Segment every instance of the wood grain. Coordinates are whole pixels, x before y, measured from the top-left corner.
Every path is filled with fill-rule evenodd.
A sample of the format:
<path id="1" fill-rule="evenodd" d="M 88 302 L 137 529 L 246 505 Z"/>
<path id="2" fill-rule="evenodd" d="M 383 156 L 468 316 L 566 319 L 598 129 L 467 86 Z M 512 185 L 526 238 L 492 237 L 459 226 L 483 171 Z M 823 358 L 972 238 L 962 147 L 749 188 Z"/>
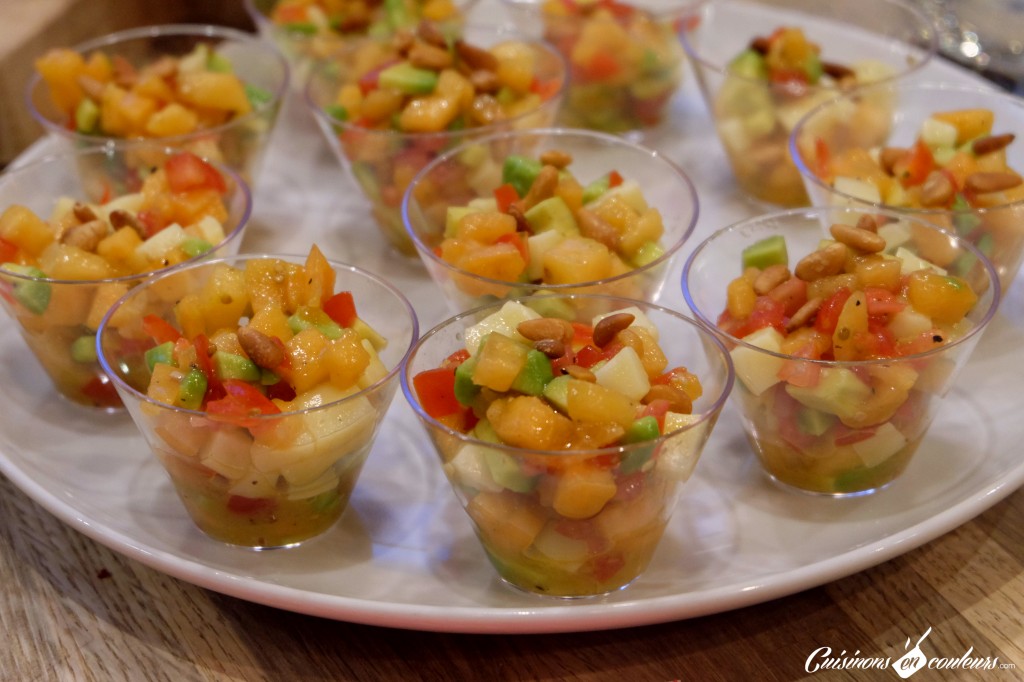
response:
<path id="1" fill-rule="evenodd" d="M 412 632 L 338 622 L 286 612 L 217 594 L 169 577 L 116 554 L 61 523 L 0 476 L 0 626 L 9 636 L 0 650 L 0 680 L 172 681 L 239 680 L 615 680 L 899 680 L 893 671 L 804 671 L 804 661 L 820 646 L 897 660 L 903 654 L 907 637 L 915 641 L 931 626 L 927 644 L 929 655 L 958 657 L 973 646 L 974 655 L 1024 665 L 1024 491 L 1019 491 L 974 520 L 927 545 L 877 567 L 827 585 L 753 607 L 691 620 L 615 631 L 557 635 L 483 636 Z M 914 679 L 1010 681 L 1024 678 L 1023 668 L 983 671 L 923 671 Z"/>

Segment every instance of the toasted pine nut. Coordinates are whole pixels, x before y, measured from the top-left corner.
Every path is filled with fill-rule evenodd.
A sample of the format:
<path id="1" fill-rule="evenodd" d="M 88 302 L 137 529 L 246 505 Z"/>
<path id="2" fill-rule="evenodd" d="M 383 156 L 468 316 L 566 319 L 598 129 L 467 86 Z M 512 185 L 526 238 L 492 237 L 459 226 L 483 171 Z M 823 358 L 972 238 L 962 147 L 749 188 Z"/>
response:
<path id="1" fill-rule="evenodd" d="M 525 338 L 531 341 L 537 341 L 545 339 L 557 340 L 565 344 L 571 343 L 575 333 L 571 323 L 563 319 L 547 317 L 543 317 L 520 322 L 517 327 L 517 332 Z"/>
<path id="2" fill-rule="evenodd" d="M 280 365 L 284 358 L 284 349 L 273 341 L 270 337 L 250 326 L 243 326 L 238 329 L 237 336 L 240 344 L 250 360 L 258 366 L 263 368 L 272 369 Z"/>
<path id="3" fill-rule="evenodd" d="M 792 276 L 787 266 L 783 264 L 774 264 L 769 266 L 759 273 L 753 284 L 753 288 L 756 294 L 761 295 L 765 295 L 780 284 L 788 280 Z"/>
<path id="4" fill-rule="evenodd" d="M 582 367 L 578 365 L 570 365 L 565 368 L 565 373 L 575 379 L 586 381 L 592 383 L 596 383 L 596 376 L 590 369 Z"/>
<path id="5" fill-rule="evenodd" d="M 527 211 L 534 206 L 544 200 L 554 196 L 554 191 L 558 184 L 558 175 L 559 171 L 554 166 L 544 165 L 541 169 L 531 185 L 525 196 L 516 203 L 523 212 Z"/>
<path id="6" fill-rule="evenodd" d="M 86 204 L 79 202 L 75 202 L 73 209 L 73 213 L 78 221 L 83 223 L 98 219 L 95 212 Z"/>
<path id="7" fill-rule="evenodd" d="M 972 150 L 975 155 L 980 156 L 997 151 L 1005 148 L 1014 141 L 1015 135 L 1011 133 L 1006 134 L 992 135 L 979 138 L 973 141 L 972 146 Z"/>
<path id="8" fill-rule="evenodd" d="M 543 165 L 551 165 L 560 169 L 567 167 L 572 163 L 572 156 L 568 153 L 558 150 L 553 149 L 542 152 L 539 159 Z"/>
<path id="9" fill-rule="evenodd" d="M 878 231 L 878 223 L 874 217 L 868 214 L 860 215 L 855 227 L 875 233 Z"/>
<path id="10" fill-rule="evenodd" d="M 929 174 L 922 185 L 920 198 L 921 204 L 928 207 L 941 206 L 945 206 L 952 200 L 955 193 L 955 189 L 947 175 L 941 171 L 935 170 Z"/>
<path id="11" fill-rule="evenodd" d="M 857 227 L 841 224 L 833 224 L 829 231 L 836 240 L 850 247 L 865 253 L 877 253 L 883 251 L 886 244 L 885 239 L 874 232 Z"/>
<path id="12" fill-rule="evenodd" d="M 982 194 L 1006 190 L 1019 186 L 1022 182 L 1022 178 L 1014 172 L 976 172 L 969 175 L 965 181 L 965 189 Z"/>
<path id="13" fill-rule="evenodd" d="M 560 339 L 548 338 L 536 340 L 533 344 L 533 348 L 543 353 L 550 358 L 557 358 L 562 357 L 565 353 L 565 345 Z"/>
<path id="14" fill-rule="evenodd" d="M 63 232 L 60 239 L 61 243 L 77 247 L 85 251 L 94 252 L 100 242 L 108 234 L 108 225 L 103 221 L 97 219 L 71 226 Z"/>
<path id="15" fill-rule="evenodd" d="M 628 327 L 634 322 L 635 318 L 633 314 L 619 312 L 600 319 L 593 329 L 593 338 L 595 345 L 602 348 L 613 340 L 618 333 Z"/>
<path id="16" fill-rule="evenodd" d="M 786 331 L 790 331 L 805 326 L 817 312 L 824 300 L 816 297 L 807 300 L 793 315 L 785 325 Z"/>
<path id="17" fill-rule="evenodd" d="M 805 256 L 796 266 L 794 271 L 797 277 L 808 282 L 821 278 L 838 274 L 843 271 L 848 251 L 846 245 L 839 242 L 833 242 L 825 247 Z"/>
<path id="18" fill-rule="evenodd" d="M 881 166 L 888 174 L 892 174 L 895 163 L 907 153 L 907 149 L 895 147 L 886 147 L 881 150 L 879 157 L 879 161 Z"/>
<path id="19" fill-rule="evenodd" d="M 411 64 L 415 67 L 437 71 L 450 67 L 453 62 L 453 58 L 451 54 L 448 50 L 442 48 L 416 39 L 413 43 L 408 52 L 407 58 Z"/>
<path id="20" fill-rule="evenodd" d="M 417 28 L 416 35 L 422 40 L 430 44 L 440 47 L 447 47 L 447 41 L 444 35 L 434 22 L 424 20 L 420 22 Z"/>
<path id="21" fill-rule="evenodd" d="M 597 214 L 589 209 L 580 208 L 576 215 L 579 229 L 582 236 L 595 240 L 603 244 L 613 251 L 617 251 L 621 237 L 618 231 Z"/>
<path id="22" fill-rule="evenodd" d="M 498 68 L 498 60 L 493 54 L 486 50 L 468 43 L 463 40 L 457 40 L 454 45 L 456 54 L 471 70 L 483 69 L 496 72 Z"/>

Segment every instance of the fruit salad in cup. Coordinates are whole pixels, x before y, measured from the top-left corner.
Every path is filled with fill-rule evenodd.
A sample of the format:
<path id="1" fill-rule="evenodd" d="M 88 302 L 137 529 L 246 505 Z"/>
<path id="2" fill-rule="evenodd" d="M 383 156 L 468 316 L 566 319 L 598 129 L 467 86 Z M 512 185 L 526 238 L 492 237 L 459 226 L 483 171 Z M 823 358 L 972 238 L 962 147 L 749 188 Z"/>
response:
<path id="1" fill-rule="evenodd" d="M 824 58 L 821 45 L 815 42 L 800 28 L 783 26 L 768 34 L 753 38 L 747 48 L 733 58 L 727 67 L 723 83 L 713 97 L 712 107 L 718 131 L 738 183 L 743 190 L 768 203 L 785 206 L 805 205 L 808 201 L 800 175 L 788 153 L 788 141 L 791 132 L 800 118 L 815 106 L 843 91 L 869 83 L 893 77 L 896 73 L 882 61 L 866 59 L 847 64 L 834 63 Z"/>
<path id="2" fill-rule="evenodd" d="M 670 261 L 694 228 L 698 211 L 695 191 L 685 174 L 673 163 L 656 152 L 616 135 L 575 129 L 534 129 L 474 140 L 436 159 L 415 178 L 402 203 L 406 227 L 431 275 L 455 310 L 464 310 L 492 300 L 541 293 L 602 293 L 650 301 L 659 293 Z"/>
<path id="3" fill-rule="evenodd" d="M 415 253 L 403 227 L 399 207 L 404 192 L 416 174 L 441 152 L 477 135 L 500 130 L 541 127 L 554 121 L 564 80 L 564 66 L 557 55 L 541 43 L 508 37 L 493 28 L 485 33 L 488 42 L 478 42 L 471 37 L 447 39 L 435 25 L 424 22 L 414 31 L 402 31 L 389 40 L 364 40 L 353 43 L 320 69 L 311 81 L 308 94 L 323 131 L 372 204 L 374 217 L 390 243 L 407 254 Z"/>
<path id="4" fill-rule="evenodd" d="M 0 293 L 5 308 L 18 323 L 25 340 L 62 394 L 76 403 L 112 408 L 122 404 L 97 360 L 94 340 L 101 321 L 111 306 L 146 275 L 218 252 L 237 250 L 250 205 L 248 192 L 237 179 L 190 153 L 139 149 L 120 154 L 97 150 L 72 157 L 54 157 L 10 174 L 6 185 L 0 181 L 0 195 L 16 201 L 46 185 L 49 176 L 75 175 L 79 166 L 98 167 L 90 197 L 65 195 L 57 198 L 51 212 L 43 213 L 21 203 L 11 203 L 0 212 Z M 113 170 L 127 160 L 128 168 L 119 176 Z"/>
<path id="5" fill-rule="evenodd" d="M 543 2 L 517 2 L 513 0 L 508 4 L 515 8 L 530 9 L 529 20 L 543 22 L 543 37 L 561 52 L 569 64 L 570 82 L 561 119 L 565 125 L 614 133 L 627 133 L 655 126 L 664 119 L 670 100 L 681 82 L 684 52 L 678 36 L 691 19 L 688 13 L 692 3 L 657 4 L 621 2 L 617 0 L 547 0 Z"/>
<path id="6" fill-rule="evenodd" d="M 238 170 L 250 182 L 254 176 L 267 138 L 274 122 L 288 77 L 287 62 L 272 48 L 249 34 L 218 27 L 164 26 L 123 31 L 74 47 L 53 48 L 35 60 L 35 76 L 29 86 L 30 104 L 37 119 L 51 132 L 85 147 L 111 140 L 149 139 L 190 151 Z"/>
<path id="7" fill-rule="evenodd" d="M 715 284 L 708 264 L 730 247 L 738 275 L 727 283 L 724 309 L 717 312 L 717 328 L 728 336 L 737 379 L 737 397 L 747 435 L 766 472 L 779 483 L 804 491 L 834 495 L 860 494 L 883 488 L 903 472 L 925 435 L 939 404 L 998 303 L 998 285 L 990 264 L 966 242 L 949 242 L 965 265 L 963 278 L 925 259 L 932 239 L 943 233 L 922 222 L 915 231 L 906 220 L 863 214 L 851 225 L 852 213 L 831 224 L 828 237 L 821 239 L 819 216 L 794 213 L 765 217 L 760 225 L 722 231 L 700 247 L 686 267 L 687 301 L 697 309 L 710 303 L 697 289 Z"/>
<path id="8" fill-rule="evenodd" d="M 177 271 L 138 288 L 104 319 L 100 342 L 103 360 L 137 425 L 166 469 L 181 500 L 197 526 L 210 537 L 232 544 L 258 548 L 290 546 L 325 532 L 342 514 L 372 445 L 378 427 L 394 393 L 398 361 L 415 337 L 415 317 L 404 298 L 383 281 L 353 268 L 331 264 L 315 246 L 306 259 L 249 256 L 213 261 Z M 383 317 L 399 338 L 387 339 L 362 316 Z M 399 345 L 387 357 L 389 340 Z"/>
<path id="9" fill-rule="evenodd" d="M 628 585 L 646 569 L 668 522 L 680 483 L 690 476 L 732 380 L 724 349 L 714 343 L 702 346 L 704 330 L 681 316 L 656 306 L 608 297 L 570 303 L 565 297 L 536 297 L 504 302 L 457 317 L 428 334 L 407 367 L 403 386 L 437 447 L 446 474 L 471 519 L 488 557 L 503 580 L 524 590 L 545 595 L 576 597 L 604 594 Z M 673 363 L 686 356 L 688 365 Z M 586 309 L 602 311 L 589 317 Z"/>
<path id="10" fill-rule="evenodd" d="M 810 193 L 817 203 L 834 204 L 855 203 L 889 207 L 918 216 L 975 244 L 997 267 L 1004 289 L 1010 285 L 1024 257 L 1024 229 L 1020 228 L 1024 209 L 1024 181 L 1008 155 L 1020 158 L 1011 121 L 998 122 L 995 110 L 979 105 L 936 110 L 902 126 L 917 125 L 915 136 L 902 139 L 892 132 L 890 116 L 870 106 L 877 98 L 869 91 L 853 105 L 841 107 L 843 115 L 824 107 L 812 113 L 795 134 L 793 143 Z M 927 255 L 934 263 L 962 275 L 963 261 L 953 262 L 955 251 L 939 238 Z M 923 90 L 892 91 L 892 95 L 917 98 L 929 93 Z M 932 92 L 937 104 L 944 91 L 938 88 Z M 957 93 L 951 90 L 943 99 L 957 99 Z M 983 103 L 985 94 L 974 92 L 967 96 L 980 96 Z"/>

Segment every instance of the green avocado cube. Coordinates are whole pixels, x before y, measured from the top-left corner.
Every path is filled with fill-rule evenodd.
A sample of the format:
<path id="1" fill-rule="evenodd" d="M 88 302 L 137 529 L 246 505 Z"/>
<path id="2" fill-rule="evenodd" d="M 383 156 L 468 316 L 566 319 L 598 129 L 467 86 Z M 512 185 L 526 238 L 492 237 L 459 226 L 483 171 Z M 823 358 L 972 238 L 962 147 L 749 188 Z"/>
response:
<path id="1" fill-rule="evenodd" d="M 52 290 L 49 282 L 39 280 L 46 278 L 46 274 L 37 267 L 12 263 L 4 263 L 0 268 L 25 277 L 41 279 L 14 279 L 12 292 L 15 299 L 28 310 L 36 314 L 42 314 L 49 306 Z"/>
<path id="2" fill-rule="evenodd" d="M 288 326 L 295 334 L 305 329 L 312 327 L 317 329 L 329 339 L 333 340 L 341 337 L 343 332 L 342 328 L 320 309 L 303 306 L 287 319 Z"/>
<path id="3" fill-rule="evenodd" d="M 655 241 L 646 241 L 636 252 L 632 259 L 632 264 L 637 268 L 643 267 L 653 262 L 664 255 L 665 251 L 659 242 Z"/>
<path id="4" fill-rule="evenodd" d="M 478 360 L 479 352 L 459 365 L 455 371 L 454 390 L 454 394 L 458 402 L 462 405 L 467 406 L 471 406 L 480 390 L 480 386 L 474 383 L 472 379 Z"/>
<path id="5" fill-rule="evenodd" d="M 185 409 L 196 410 L 200 407 L 207 388 L 207 379 L 204 373 L 196 367 L 191 367 L 182 380 L 180 384 L 177 399 L 177 404 Z"/>
<path id="6" fill-rule="evenodd" d="M 657 419 L 651 415 L 634 420 L 627 429 L 622 439 L 622 444 L 640 443 L 657 439 L 661 434 Z M 626 474 L 638 471 L 653 455 L 655 449 L 653 445 L 636 448 L 629 451 L 620 463 L 620 471 Z"/>
<path id="7" fill-rule="evenodd" d="M 260 381 L 262 377 L 259 367 L 248 358 L 237 354 L 218 350 L 214 352 L 212 358 L 214 370 L 217 377 L 222 380 L 231 379 L 237 379 L 251 382 Z"/>
<path id="8" fill-rule="evenodd" d="M 495 483 L 509 490 L 519 493 L 527 493 L 533 490 L 537 483 L 539 476 L 529 476 L 524 473 L 516 459 L 496 449 L 488 448 L 484 450 L 484 460 L 488 470 Z"/>
<path id="9" fill-rule="evenodd" d="M 74 116 L 76 130 L 81 133 L 90 134 L 96 132 L 100 117 L 100 111 L 98 105 L 92 99 L 85 97 L 80 102 L 75 111 Z"/>
<path id="10" fill-rule="evenodd" d="M 545 387 L 554 377 L 550 360 L 544 353 L 532 348 L 527 354 L 525 364 L 513 381 L 510 389 L 529 395 L 538 396 L 542 395 Z"/>
<path id="11" fill-rule="evenodd" d="M 510 155 L 504 160 L 502 172 L 502 183 L 511 183 L 520 197 L 525 196 L 542 168 L 542 164 L 538 160 L 519 155 Z"/>
<path id="12" fill-rule="evenodd" d="M 583 190 L 582 199 L 583 204 L 587 204 L 600 196 L 606 192 L 610 185 L 610 174 L 605 175 L 589 183 Z"/>
<path id="13" fill-rule="evenodd" d="M 797 414 L 797 423 L 799 430 L 803 433 L 816 437 L 820 436 L 827 432 L 836 421 L 836 416 L 808 407 L 802 407 Z"/>
<path id="14" fill-rule="evenodd" d="M 553 230 L 568 236 L 578 234 L 579 229 L 571 210 L 563 199 L 558 196 L 552 196 L 540 202 L 525 212 L 524 216 L 534 235 Z"/>
<path id="15" fill-rule="evenodd" d="M 788 256 L 785 239 L 782 235 L 774 235 L 760 240 L 742 250 L 742 268 L 755 267 L 763 270 L 771 265 L 778 264 L 788 265 Z"/>
<path id="16" fill-rule="evenodd" d="M 751 49 L 747 49 L 740 53 L 729 63 L 728 68 L 729 72 L 737 76 L 753 80 L 768 80 L 768 70 L 765 58 L 762 54 L 755 50 Z"/>
<path id="17" fill-rule="evenodd" d="M 543 392 L 544 398 L 556 408 L 562 411 L 567 411 L 567 405 L 569 382 L 573 380 L 569 375 L 561 375 L 553 378 L 545 385 Z"/>
<path id="18" fill-rule="evenodd" d="M 416 67 L 407 62 L 401 62 L 385 69 L 379 73 L 379 84 L 381 88 L 391 89 L 407 94 L 429 94 L 435 90 L 438 80 L 437 72 Z"/>
<path id="19" fill-rule="evenodd" d="M 175 364 L 173 357 L 174 342 L 169 341 L 149 349 L 144 354 L 144 359 L 150 372 L 152 372 L 156 364 L 159 363 L 171 365 Z"/>
<path id="20" fill-rule="evenodd" d="M 80 363 L 91 363 L 97 361 L 96 343 L 96 339 L 95 335 L 84 335 L 75 339 L 71 344 L 70 353 L 73 360 Z"/>

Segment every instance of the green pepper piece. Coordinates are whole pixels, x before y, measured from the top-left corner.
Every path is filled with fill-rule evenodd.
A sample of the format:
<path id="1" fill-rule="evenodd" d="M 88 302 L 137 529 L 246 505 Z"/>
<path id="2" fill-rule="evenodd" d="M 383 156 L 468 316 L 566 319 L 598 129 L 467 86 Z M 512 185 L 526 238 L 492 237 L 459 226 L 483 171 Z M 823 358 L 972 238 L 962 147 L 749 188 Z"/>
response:
<path id="1" fill-rule="evenodd" d="M 197 237 L 191 237 L 186 239 L 180 244 L 180 248 L 188 257 L 192 258 L 201 255 L 210 251 L 214 247 L 207 241 Z"/>
<path id="2" fill-rule="evenodd" d="M 144 358 L 148 369 L 151 373 L 158 362 L 159 363 L 171 365 L 175 364 L 173 357 L 174 342 L 169 341 L 149 349 L 144 354 Z"/>

